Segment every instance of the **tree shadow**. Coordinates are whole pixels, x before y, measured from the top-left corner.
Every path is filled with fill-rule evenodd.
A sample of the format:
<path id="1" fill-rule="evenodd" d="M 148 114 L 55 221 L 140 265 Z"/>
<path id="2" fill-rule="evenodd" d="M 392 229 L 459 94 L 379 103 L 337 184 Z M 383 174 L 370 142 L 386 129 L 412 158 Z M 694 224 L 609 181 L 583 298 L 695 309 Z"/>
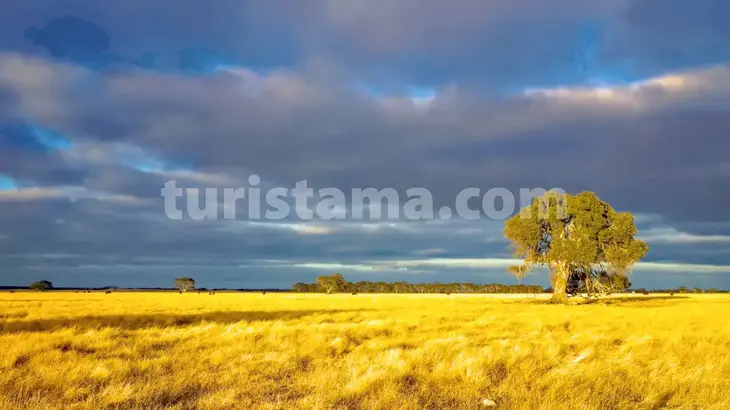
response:
<path id="1" fill-rule="evenodd" d="M 309 316 L 325 314 L 351 313 L 368 311 L 363 309 L 347 310 L 334 310 L 266 311 L 220 311 L 197 314 L 157 314 L 141 315 L 137 314 L 123 315 L 91 315 L 30 320 L 14 320 L 8 321 L 0 320 L 0 333 L 41 332 L 53 331 L 65 329 L 91 329 L 114 328 L 124 330 L 136 330 L 159 327 L 159 328 L 185 326 L 207 323 L 222 324 L 231 324 L 241 322 L 275 321 L 300 319 Z"/>
<path id="2" fill-rule="evenodd" d="M 670 300 L 685 299 L 689 299 L 689 297 L 680 295 L 672 296 L 664 295 L 660 296 L 644 295 L 634 295 L 630 296 L 622 296 L 608 297 L 600 299 L 592 299 L 598 301 L 609 301 L 613 300 L 618 301 L 640 301 L 663 300 Z"/>
<path id="3" fill-rule="evenodd" d="M 655 302 L 677 301 L 690 298 L 687 296 L 655 296 L 647 295 L 645 296 L 633 295 L 631 296 L 621 296 L 593 299 L 588 299 L 580 302 L 577 304 L 590 304 L 613 305 L 621 306 L 622 305 L 628 305 L 632 306 L 637 305 L 646 306 L 650 306 L 654 305 L 659 306 L 666 306 L 666 303 L 651 303 Z"/>
<path id="4" fill-rule="evenodd" d="M 670 296 L 633 295 L 629 296 L 613 296 L 594 298 L 572 297 L 568 299 L 567 303 L 554 302 L 550 299 L 544 300 L 529 300 L 520 302 L 531 304 L 566 306 L 592 305 L 596 304 L 601 305 L 615 305 L 619 306 L 624 305 L 636 305 L 649 306 L 654 302 L 677 301 L 690 298 L 687 296 Z M 666 303 L 657 303 L 656 306 L 666 306 Z"/>

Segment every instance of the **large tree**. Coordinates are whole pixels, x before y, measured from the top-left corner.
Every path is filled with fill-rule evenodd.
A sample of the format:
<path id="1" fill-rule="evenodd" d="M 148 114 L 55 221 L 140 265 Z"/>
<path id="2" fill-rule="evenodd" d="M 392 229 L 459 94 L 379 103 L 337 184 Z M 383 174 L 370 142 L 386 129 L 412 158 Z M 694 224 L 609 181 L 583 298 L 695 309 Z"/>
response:
<path id="1" fill-rule="evenodd" d="M 535 198 L 532 203 L 506 222 L 504 236 L 512 242 L 516 255 L 524 260 L 523 264 L 511 268 L 510 272 L 520 279 L 536 266 L 546 266 L 549 270 L 554 291 L 552 299 L 561 302 L 566 300 L 568 283 L 572 280 L 581 280 L 590 294 L 593 283 L 599 284 L 606 275 L 626 275 L 630 267 L 644 256 L 648 249 L 645 243 L 634 238 L 637 231 L 632 214 L 627 212 L 619 213 L 591 192 L 584 192 L 574 196 L 551 191 L 539 198 Z"/>

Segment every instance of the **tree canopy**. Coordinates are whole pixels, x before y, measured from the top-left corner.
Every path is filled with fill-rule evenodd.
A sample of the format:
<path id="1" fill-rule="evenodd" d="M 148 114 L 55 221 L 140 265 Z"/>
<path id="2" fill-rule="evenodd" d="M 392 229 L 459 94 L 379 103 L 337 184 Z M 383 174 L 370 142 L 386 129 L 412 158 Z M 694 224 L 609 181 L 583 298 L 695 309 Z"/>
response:
<path id="1" fill-rule="evenodd" d="M 582 281 L 588 293 L 595 289 L 600 291 L 603 283 L 625 285 L 619 281 L 605 279 L 616 276 L 625 276 L 631 266 L 642 258 L 648 251 L 647 244 L 634 238 L 637 231 L 633 216 L 627 212 L 619 213 L 591 192 L 584 192 L 576 195 L 562 194 L 552 191 L 539 198 L 535 198 L 532 203 L 506 222 L 504 233 L 515 249 L 515 255 L 523 259 L 523 264 L 510 268 L 510 272 L 520 279 L 536 266 L 545 266 L 549 268 L 554 291 L 553 300 L 565 301 L 569 281 Z"/>
<path id="2" fill-rule="evenodd" d="M 176 278 L 174 282 L 175 287 L 182 292 L 187 292 L 187 291 L 195 289 L 195 283 L 194 279 L 188 277 L 184 277 L 182 278 Z"/>
<path id="3" fill-rule="evenodd" d="M 344 279 L 343 275 L 337 273 L 330 276 L 322 276 L 318 277 L 316 283 L 316 287 L 321 291 L 325 292 L 329 294 L 334 293 L 346 292 L 348 289 L 348 282 Z"/>
<path id="4" fill-rule="evenodd" d="M 29 287 L 30 289 L 35 290 L 43 291 L 46 290 L 53 289 L 53 285 L 52 282 L 45 280 L 41 280 L 39 281 L 33 282 Z"/>

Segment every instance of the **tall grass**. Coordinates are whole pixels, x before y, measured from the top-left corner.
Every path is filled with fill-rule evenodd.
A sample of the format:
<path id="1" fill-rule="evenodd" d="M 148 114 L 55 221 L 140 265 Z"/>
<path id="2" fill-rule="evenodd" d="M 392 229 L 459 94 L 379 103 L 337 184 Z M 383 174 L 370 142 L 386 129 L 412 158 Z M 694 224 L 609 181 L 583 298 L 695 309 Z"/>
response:
<path id="1" fill-rule="evenodd" d="M 571 306 L 551 305 L 529 298 L 503 298 L 485 295 L 350 295 L 146 293 L 83 294 L 77 293 L 0 293 L 0 408 L 125 408 L 360 409 L 383 408 L 412 409 L 479 409 L 485 399 L 494 401 L 499 409 L 653 409 L 658 408 L 729 409 L 730 401 L 730 296 L 655 297 L 609 300 Z"/>

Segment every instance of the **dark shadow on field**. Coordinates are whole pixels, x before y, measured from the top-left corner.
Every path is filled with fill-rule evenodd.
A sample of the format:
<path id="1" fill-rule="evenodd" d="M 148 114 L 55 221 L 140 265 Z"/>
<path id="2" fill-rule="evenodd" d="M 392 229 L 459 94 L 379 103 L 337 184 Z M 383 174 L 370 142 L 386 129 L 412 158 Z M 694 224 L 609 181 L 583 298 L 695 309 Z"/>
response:
<path id="1" fill-rule="evenodd" d="M 673 300 L 690 299 L 686 296 L 621 296 L 619 297 L 612 297 L 600 299 L 589 299 L 584 303 L 610 303 L 635 302 L 643 302 L 660 301 Z"/>
<path id="2" fill-rule="evenodd" d="M 633 296 L 622 296 L 586 299 L 586 298 L 575 297 L 569 298 L 567 303 L 558 303 L 554 302 L 549 299 L 545 300 L 537 300 L 519 301 L 524 303 L 544 305 L 567 306 L 594 305 L 639 306 L 667 306 L 667 303 L 651 303 L 654 302 L 678 301 L 690 298 L 686 296 L 642 296 L 637 295 Z"/>
<path id="3" fill-rule="evenodd" d="M 86 330 L 90 329 L 113 328 L 124 330 L 135 330 L 159 327 L 170 327 L 194 325 L 205 323 L 222 324 L 231 324 L 241 322 L 272 321 L 301 319 L 308 316 L 347 313 L 366 312 L 367 310 L 358 309 L 352 310 L 332 310 L 268 311 L 221 311 L 196 314 L 155 314 L 141 315 L 137 314 L 121 315 L 90 315 L 74 317 L 65 317 L 31 320 L 24 321 L 20 320 L 8 321 L 0 320 L 0 333 L 41 332 L 73 328 Z"/>

